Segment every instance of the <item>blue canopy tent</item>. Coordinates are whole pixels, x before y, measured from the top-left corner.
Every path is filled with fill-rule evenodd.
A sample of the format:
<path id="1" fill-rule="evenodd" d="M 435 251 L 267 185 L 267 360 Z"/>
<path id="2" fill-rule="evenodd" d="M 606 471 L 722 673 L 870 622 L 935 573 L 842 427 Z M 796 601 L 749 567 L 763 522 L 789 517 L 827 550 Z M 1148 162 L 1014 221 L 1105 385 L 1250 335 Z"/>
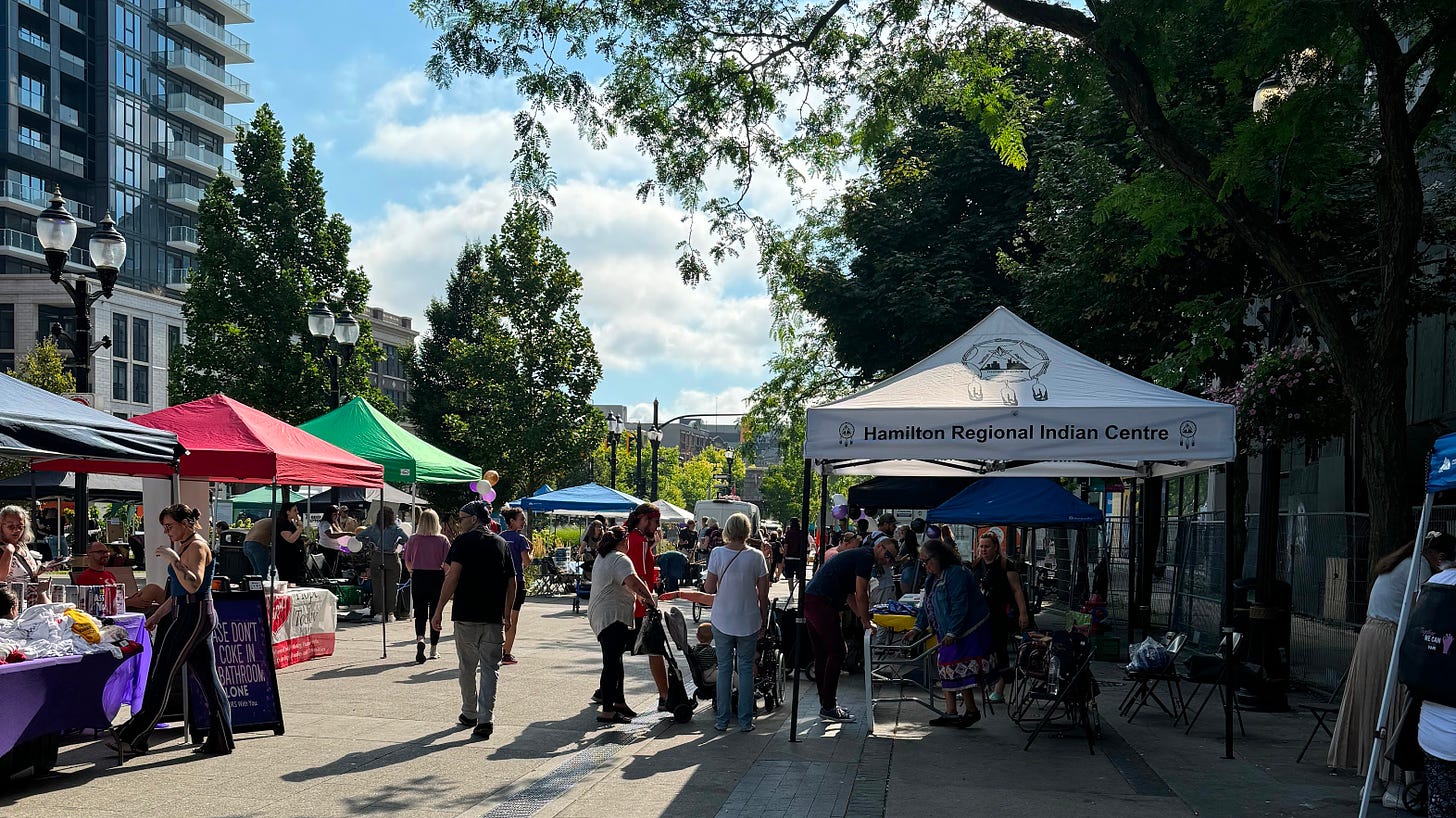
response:
<path id="1" fill-rule="evenodd" d="M 1429 532 L 1435 495 L 1441 492 L 1456 489 L 1456 434 L 1449 434 L 1435 440 L 1427 465 L 1426 493 L 1418 525 L 1416 543 L 1423 544 Z M 1396 688 L 1400 648 L 1406 634 L 1418 586 L 1419 567 L 1422 561 L 1419 546 L 1410 560 L 1411 566 L 1407 577 L 1402 607 L 1386 678 L 1382 701 L 1376 725 L 1385 725 L 1390 714 Z M 1371 762 L 1367 767 L 1359 815 L 1364 818 L 1368 811 L 1377 765 Z M 1381 730 L 1377 730 L 1369 759 L 1383 758 L 1385 739 Z"/>
<path id="2" fill-rule="evenodd" d="M 519 501 L 520 507 L 530 512 L 546 512 L 563 514 L 627 513 L 645 501 L 595 482 L 531 496 Z"/>
<path id="3" fill-rule="evenodd" d="M 1101 510 L 1084 502 L 1050 479 L 1030 477 L 1006 477 L 977 481 L 927 513 L 927 521 L 982 525 L 1071 526 L 1100 525 L 1105 517 Z"/>
<path id="4" fill-rule="evenodd" d="M 535 497 L 550 493 L 555 490 L 548 484 L 543 484 L 534 492 L 530 496 Z M 522 502 L 528 498 L 523 497 L 504 503 L 504 507 L 521 507 Z"/>

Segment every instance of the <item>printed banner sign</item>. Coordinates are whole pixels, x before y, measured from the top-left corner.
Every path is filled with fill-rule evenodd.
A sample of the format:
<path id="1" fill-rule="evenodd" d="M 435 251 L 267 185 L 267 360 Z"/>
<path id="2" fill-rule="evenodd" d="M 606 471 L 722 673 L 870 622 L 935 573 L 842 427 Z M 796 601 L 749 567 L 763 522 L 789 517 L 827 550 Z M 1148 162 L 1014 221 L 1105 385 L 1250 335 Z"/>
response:
<path id="1" fill-rule="evenodd" d="M 272 648 L 275 668 L 283 668 L 315 658 L 333 655 L 335 647 L 337 620 L 337 600 L 334 594 L 326 590 L 314 588 L 294 588 L 285 593 L 272 595 Z"/>
<path id="2" fill-rule="evenodd" d="M 213 596 L 219 622 L 212 638 L 218 676 L 230 705 L 234 733 L 270 730 L 280 735 L 285 731 L 274 665 L 269 627 L 265 615 L 265 601 L 260 591 L 233 594 L 220 594 Z M 189 677 L 190 701 L 194 734 L 205 734 L 209 724 L 204 698 L 197 679 Z"/>

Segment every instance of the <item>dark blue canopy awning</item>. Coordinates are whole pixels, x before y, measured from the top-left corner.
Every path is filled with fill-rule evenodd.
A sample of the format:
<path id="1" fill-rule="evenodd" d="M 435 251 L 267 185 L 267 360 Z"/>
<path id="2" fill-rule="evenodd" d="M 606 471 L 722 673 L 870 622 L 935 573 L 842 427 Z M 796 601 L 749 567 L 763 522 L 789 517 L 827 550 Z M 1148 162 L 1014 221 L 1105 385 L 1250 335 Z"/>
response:
<path id="1" fill-rule="evenodd" d="M 988 525 L 994 524 L 1058 526 L 1096 525 L 1103 522 L 1104 516 L 1101 510 L 1084 502 L 1050 479 L 998 477 L 980 480 L 926 514 L 929 522 L 937 522 Z"/>
<path id="2" fill-rule="evenodd" d="M 75 459 L 155 463 L 173 463 L 181 452 L 175 434 L 124 420 L 38 388 L 7 375 L 0 375 L 0 455 L 20 459 L 63 457 Z"/>
<path id="3" fill-rule="evenodd" d="M 1456 434 L 1450 434 L 1439 438 L 1435 441 L 1428 471 L 1427 492 L 1434 493 L 1456 488 Z"/>
<path id="4" fill-rule="evenodd" d="M 519 506 L 527 511 L 540 512 L 628 513 L 644 501 L 614 489 L 595 483 L 589 483 L 520 499 Z"/>

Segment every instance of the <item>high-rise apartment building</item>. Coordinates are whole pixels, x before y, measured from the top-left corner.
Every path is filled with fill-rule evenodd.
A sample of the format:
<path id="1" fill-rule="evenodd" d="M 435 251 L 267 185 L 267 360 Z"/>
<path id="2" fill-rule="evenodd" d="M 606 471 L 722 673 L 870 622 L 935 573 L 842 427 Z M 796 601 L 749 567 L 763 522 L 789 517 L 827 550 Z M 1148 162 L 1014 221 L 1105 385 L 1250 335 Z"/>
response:
<path id="1" fill-rule="evenodd" d="M 113 346 L 92 358 L 96 406 L 126 417 L 166 406 L 167 360 L 185 332 L 179 302 L 197 249 L 196 216 L 205 188 L 218 173 L 237 175 L 227 150 L 241 121 L 226 112 L 227 105 L 252 101 L 248 83 L 229 71 L 229 66 L 252 61 L 249 45 L 231 27 L 252 21 L 249 0 L 0 0 L 4 21 L 1 45 L 7 67 L 6 106 L 0 141 L 0 367 L 9 368 L 57 323 L 70 330 L 72 307 L 61 287 L 51 283 L 35 230 L 35 217 L 47 205 L 48 191 L 58 184 L 81 228 L 68 270 L 79 273 L 91 270 L 85 248 L 92 226 L 109 210 L 129 247 L 113 299 L 97 302 L 92 317 L 95 336 L 110 335 Z"/>

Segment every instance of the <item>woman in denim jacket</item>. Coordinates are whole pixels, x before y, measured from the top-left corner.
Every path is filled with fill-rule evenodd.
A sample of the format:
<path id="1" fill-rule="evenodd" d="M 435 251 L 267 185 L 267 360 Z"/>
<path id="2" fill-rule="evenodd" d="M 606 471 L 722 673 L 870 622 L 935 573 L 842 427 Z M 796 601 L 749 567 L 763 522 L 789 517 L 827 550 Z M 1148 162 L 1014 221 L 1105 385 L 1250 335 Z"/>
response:
<path id="1" fill-rule="evenodd" d="M 932 726 L 969 727 L 981 718 L 974 696 L 976 690 L 994 670 L 989 608 L 972 574 L 963 564 L 957 551 L 942 541 L 932 539 L 925 542 L 921 549 L 921 556 L 929 579 L 915 626 L 907 638 L 913 643 L 926 631 L 934 633 L 938 641 L 938 674 L 946 705 L 946 714 L 929 721 Z M 963 695 L 965 715 L 957 713 L 957 691 Z"/>

